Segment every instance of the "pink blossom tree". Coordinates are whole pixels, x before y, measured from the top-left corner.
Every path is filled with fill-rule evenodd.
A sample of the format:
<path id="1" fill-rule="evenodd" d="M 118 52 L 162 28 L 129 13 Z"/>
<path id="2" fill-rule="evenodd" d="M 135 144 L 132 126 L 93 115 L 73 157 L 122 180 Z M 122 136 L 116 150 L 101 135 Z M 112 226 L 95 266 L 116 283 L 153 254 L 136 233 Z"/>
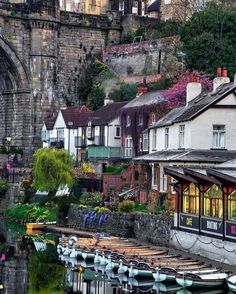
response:
<path id="1" fill-rule="evenodd" d="M 188 70 L 185 72 L 175 80 L 173 85 L 168 89 L 164 90 L 162 93 L 163 95 L 166 99 L 168 108 L 175 108 L 177 107 L 185 104 L 186 94 L 186 87 L 189 82 L 200 82 L 202 85 L 202 90 L 205 91 L 211 91 L 213 86 L 213 83 L 210 79 L 208 75 L 202 72 L 197 71 L 193 71 L 191 72 Z"/>

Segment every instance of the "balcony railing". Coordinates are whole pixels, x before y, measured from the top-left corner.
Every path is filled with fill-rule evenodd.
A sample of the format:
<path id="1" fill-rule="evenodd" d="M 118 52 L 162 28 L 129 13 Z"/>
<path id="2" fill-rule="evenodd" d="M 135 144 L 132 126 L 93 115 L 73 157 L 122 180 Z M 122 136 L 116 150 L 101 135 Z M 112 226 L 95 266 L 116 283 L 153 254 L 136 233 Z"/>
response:
<path id="1" fill-rule="evenodd" d="M 119 147 L 115 147 L 97 146 L 88 146 L 87 151 L 88 149 L 88 158 L 122 158 L 122 149 Z"/>
<path id="2" fill-rule="evenodd" d="M 97 146 L 89 146 L 87 147 L 88 155 L 88 159 L 93 158 L 103 159 L 106 158 L 108 159 L 113 158 L 132 158 L 133 156 L 133 148 L 125 148 L 115 147 Z"/>

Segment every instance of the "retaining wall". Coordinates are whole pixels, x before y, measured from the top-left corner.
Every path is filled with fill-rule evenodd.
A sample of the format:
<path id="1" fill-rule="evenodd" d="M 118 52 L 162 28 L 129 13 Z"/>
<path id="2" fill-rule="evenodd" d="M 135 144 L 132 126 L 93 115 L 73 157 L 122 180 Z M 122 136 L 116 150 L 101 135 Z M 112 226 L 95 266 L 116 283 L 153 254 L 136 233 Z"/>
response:
<path id="1" fill-rule="evenodd" d="M 90 222 L 88 216 L 86 222 L 85 219 L 89 212 L 89 210 L 82 210 L 72 205 L 70 208 L 68 215 L 68 226 L 83 230 L 91 231 L 96 232 L 106 232 L 114 235 L 132 238 L 135 238 L 142 241 L 165 246 L 168 245 L 170 237 L 170 232 L 173 222 L 172 217 L 161 216 L 157 216 L 145 214 L 138 213 L 134 214 L 129 214 L 113 212 L 106 215 L 106 218 L 103 222 L 100 215 L 97 214 Z"/>

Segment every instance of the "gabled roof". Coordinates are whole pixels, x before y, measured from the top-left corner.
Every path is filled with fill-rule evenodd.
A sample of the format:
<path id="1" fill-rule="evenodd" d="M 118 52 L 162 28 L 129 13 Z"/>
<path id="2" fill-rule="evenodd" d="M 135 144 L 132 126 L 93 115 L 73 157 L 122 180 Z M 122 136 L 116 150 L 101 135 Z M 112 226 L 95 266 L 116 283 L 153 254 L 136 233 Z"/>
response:
<path id="1" fill-rule="evenodd" d="M 89 116 L 89 120 L 91 121 L 93 125 L 98 125 L 96 126 L 102 125 L 106 125 L 110 122 L 115 119 L 119 116 L 119 112 L 121 108 L 127 104 L 127 102 L 112 102 L 114 103 L 110 103 L 100 108 L 96 111 L 92 113 L 93 114 Z"/>
<path id="2" fill-rule="evenodd" d="M 227 83 L 229 84 L 224 84 L 218 87 L 214 92 L 206 93 L 202 93 L 198 96 L 192 100 L 186 105 L 181 107 L 176 108 L 172 110 L 155 124 L 151 127 L 151 128 L 168 126 L 173 124 L 176 123 L 187 121 L 189 121 L 193 119 L 199 115 L 213 105 L 231 93 L 236 90 L 236 85 L 233 84 L 235 83 Z"/>
<path id="3" fill-rule="evenodd" d="M 51 115 L 53 116 L 51 116 L 44 118 L 44 123 L 46 127 L 47 130 L 53 130 L 53 129 L 57 116 Z"/>
<path id="4" fill-rule="evenodd" d="M 159 13 L 160 9 L 161 1 L 159 0 L 154 1 L 148 8 L 147 11 L 149 13 L 158 11 Z"/>
<path id="5" fill-rule="evenodd" d="M 204 150 L 192 149 L 188 149 L 186 150 L 169 150 L 159 151 L 149 154 L 134 158 L 134 160 L 138 161 L 159 162 L 183 162 L 188 163 L 186 162 L 208 163 L 221 163 L 225 162 L 229 160 L 236 159 L 236 150 L 228 151 L 230 150 Z"/>
<path id="6" fill-rule="evenodd" d="M 135 98 L 126 104 L 123 108 L 124 109 L 132 108 L 136 107 L 140 107 L 154 105 L 164 102 L 165 100 L 164 96 L 162 95 L 162 91 L 157 91 L 153 92 L 148 92 L 140 95 Z"/>
<path id="7" fill-rule="evenodd" d="M 77 129 L 79 126 L 85 126 L 88 124 L 88 120 L 91 115 L 93 112 L 88 109 L 85 105 L 77 105 L 79 106 L 70 107 L 63 109 L 61 109 L 61 112 L 67 128 Z M 72 123 L 72 125 L 69 124 Z"/>

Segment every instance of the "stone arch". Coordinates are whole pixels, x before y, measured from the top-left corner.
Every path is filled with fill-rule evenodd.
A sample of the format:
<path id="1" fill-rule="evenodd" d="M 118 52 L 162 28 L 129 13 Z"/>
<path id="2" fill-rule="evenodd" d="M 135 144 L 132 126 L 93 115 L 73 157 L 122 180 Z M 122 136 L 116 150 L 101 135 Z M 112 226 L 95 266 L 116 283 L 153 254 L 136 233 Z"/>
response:
<path id="1" fill-rule="evenodd" d="M 8 41 L 0 36 L 0 126 L 1 124 L 0 133 L 0 145 L 5 145 L 7 135 L 12 137 L 11 145 L 20 147 L 24 150 L 28 149 L 29 142 L 28 138 L 32 135 L 31 124 L 32 126 L 32 105 L 29 79 L 26 67 L 20 59 L 17 53 Z"/>
<path id="2" fill-rule="evenodd" d="M 21 89 L 25 89 L 29 88 L 29 81 L 27 71 L 24 65 L 21 61 L 17 54 L 10 44 L 0 36 L 0 91 L 16 90 Z"/>

